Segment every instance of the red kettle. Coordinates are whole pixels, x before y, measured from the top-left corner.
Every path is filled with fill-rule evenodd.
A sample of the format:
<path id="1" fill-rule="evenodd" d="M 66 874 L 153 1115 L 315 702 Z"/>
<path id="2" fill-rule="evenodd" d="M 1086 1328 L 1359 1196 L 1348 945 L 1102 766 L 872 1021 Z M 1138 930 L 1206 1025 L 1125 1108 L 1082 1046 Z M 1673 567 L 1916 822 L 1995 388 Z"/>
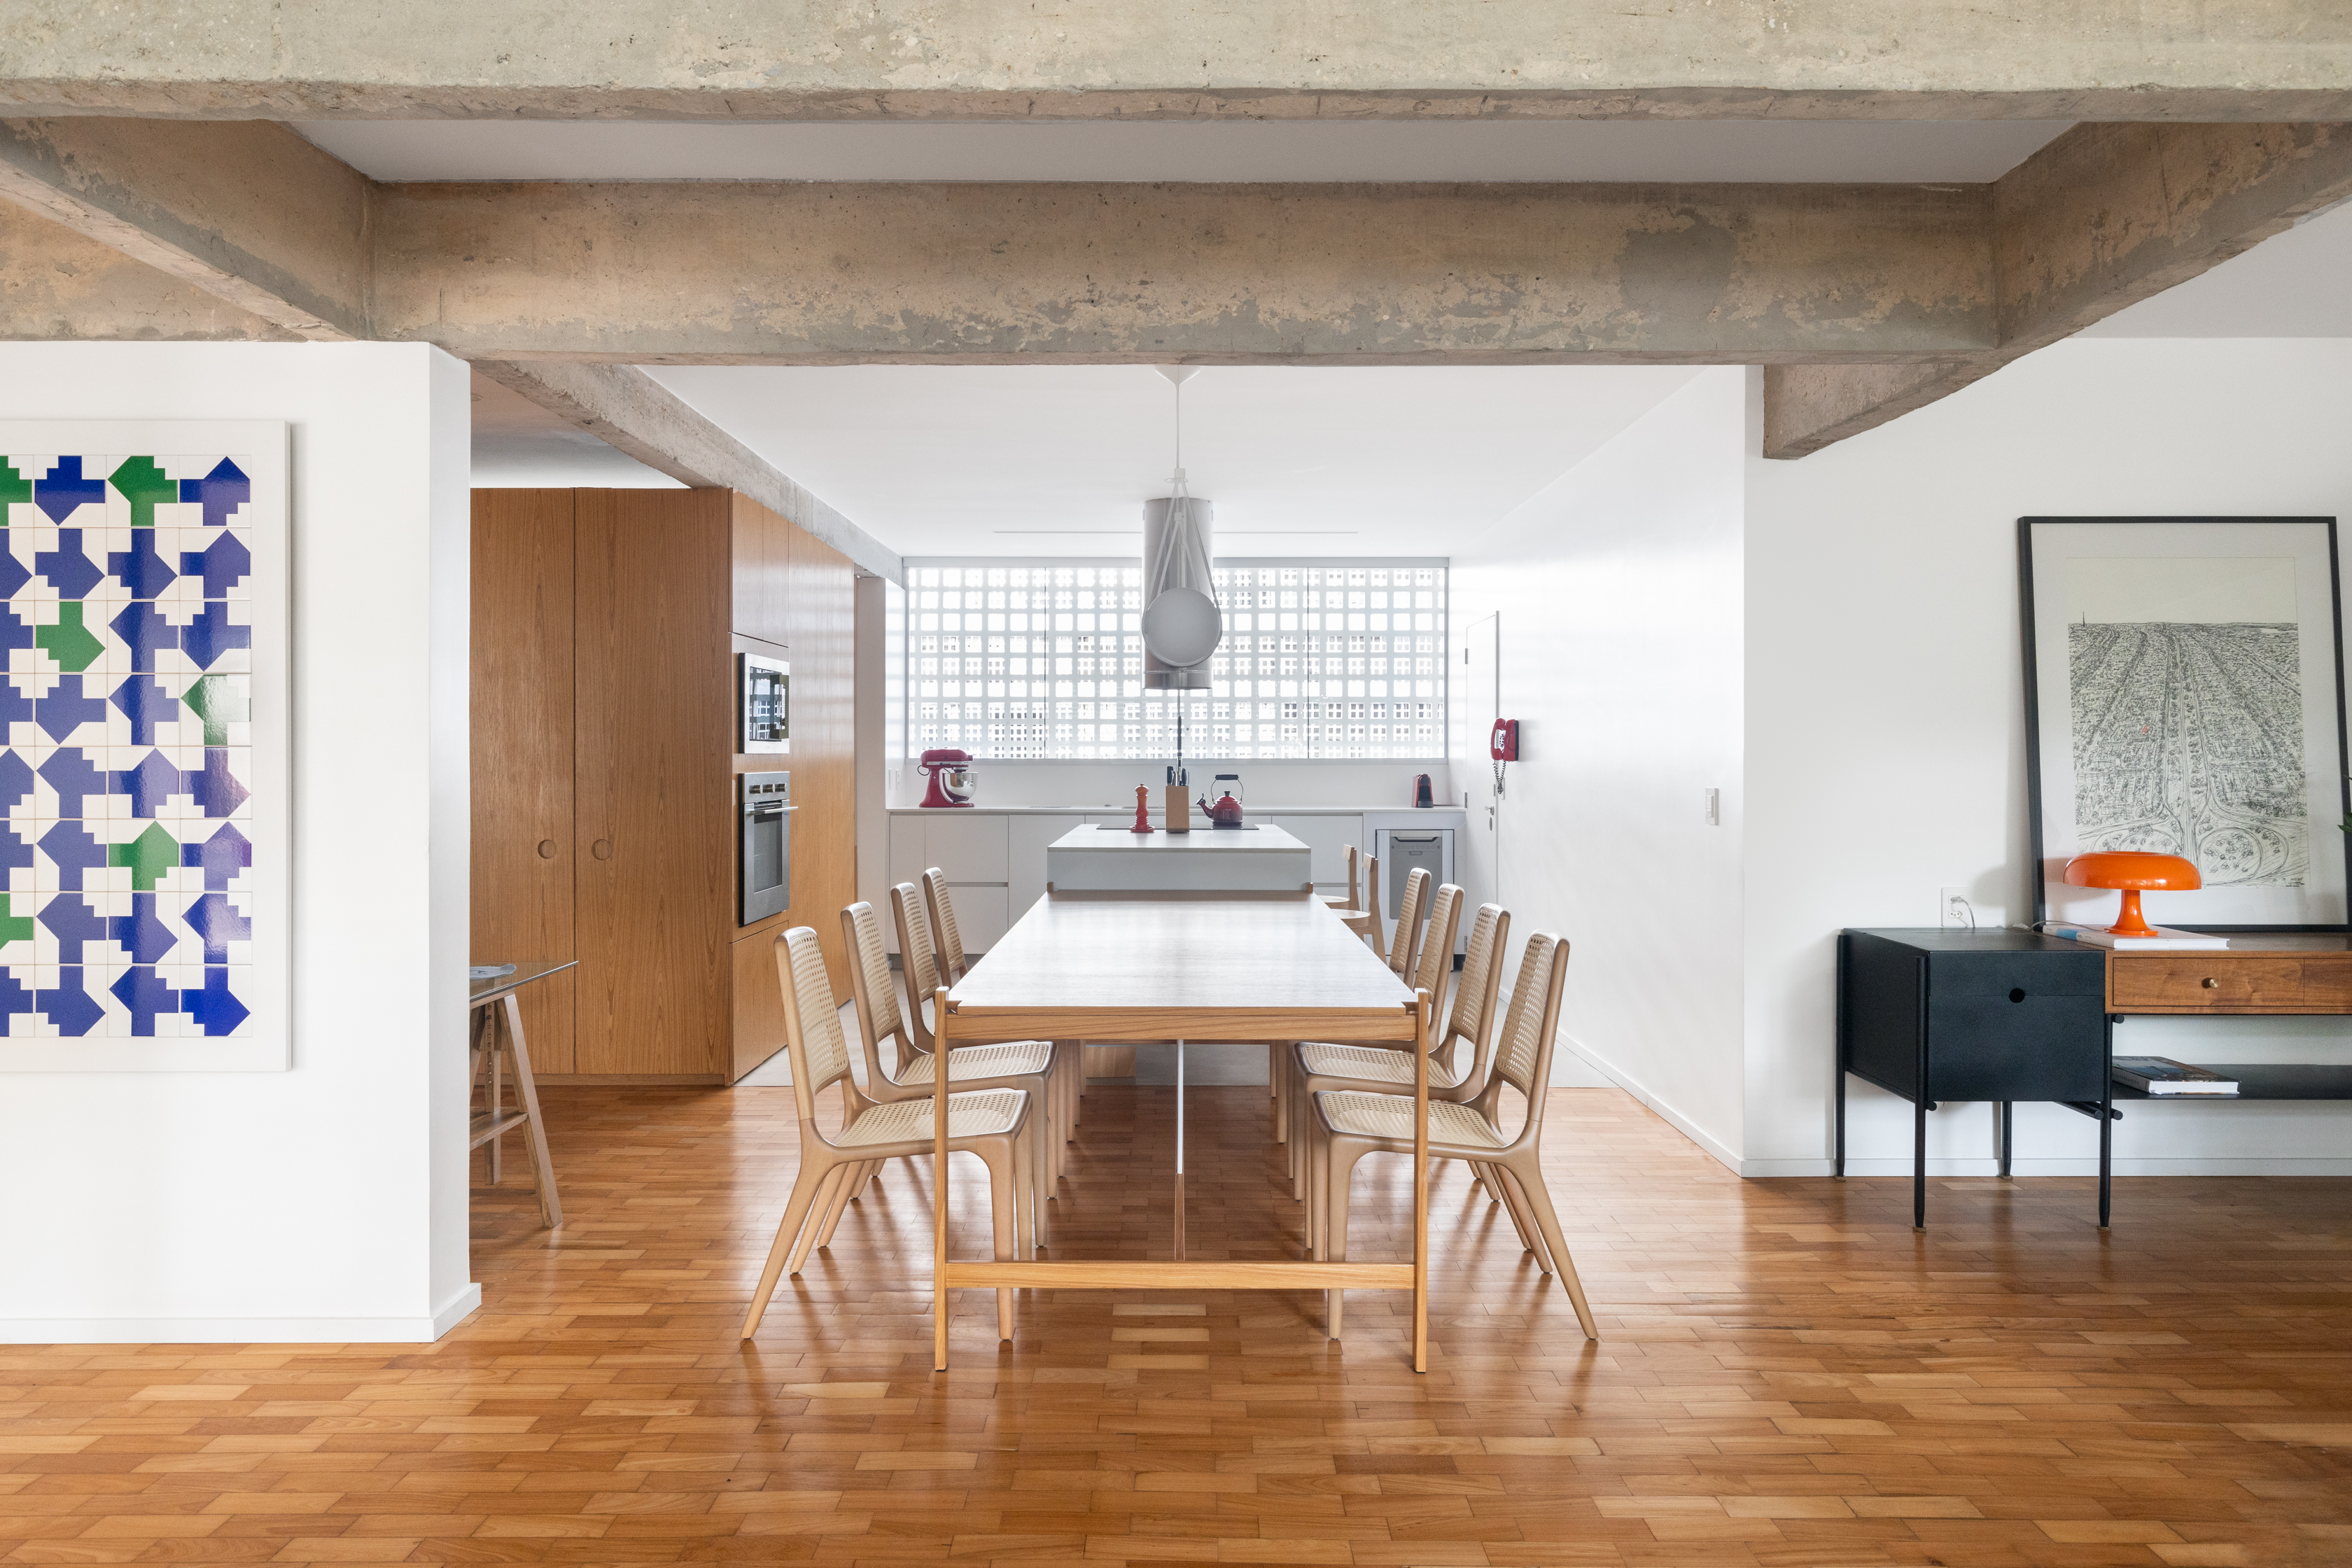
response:
<path id="1" fill-rule="evenodd" d="M 1214 828 L 1239 828 L 1243 826 L 1243 806 L 1228 791 L 1213 805 L 1204 798 L 1198 803 Z"/>

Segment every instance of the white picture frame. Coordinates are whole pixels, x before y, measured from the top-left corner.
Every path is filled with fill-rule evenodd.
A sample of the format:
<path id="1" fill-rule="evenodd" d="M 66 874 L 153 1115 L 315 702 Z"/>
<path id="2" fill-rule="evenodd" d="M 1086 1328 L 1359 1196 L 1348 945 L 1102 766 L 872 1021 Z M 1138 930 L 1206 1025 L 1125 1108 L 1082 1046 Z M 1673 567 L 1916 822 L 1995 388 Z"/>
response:
<path id="1" fill-rule="evenodd" d="M 0 927 L 0 1072 L 286 1071 L 292 1064 L 291 687 L 289 427 L 281 421 L 0 420 L 0 506 L 6 510 L 7 710 L 0 792 L 8 795 L 8 924 Z"/>
<path id="2" fill-rule="evenodd" d="M 2340 600 L 2334 518 L 2024 518 L 2019 520 L 2029 805 L 2036 921 L 2105 926 L 2115 921 L 2118 893 L 2064 883 L 2067 861 L 2087 850 L 2141 849 L 2181 855 L 2197 864 L 2205 885 L 2194 891 L 2150 895 L 2149 921 L 2200 932 L 2352 930 L 2352 845 L 2338 826 L 2352 816 L 2347 783 Z"/>

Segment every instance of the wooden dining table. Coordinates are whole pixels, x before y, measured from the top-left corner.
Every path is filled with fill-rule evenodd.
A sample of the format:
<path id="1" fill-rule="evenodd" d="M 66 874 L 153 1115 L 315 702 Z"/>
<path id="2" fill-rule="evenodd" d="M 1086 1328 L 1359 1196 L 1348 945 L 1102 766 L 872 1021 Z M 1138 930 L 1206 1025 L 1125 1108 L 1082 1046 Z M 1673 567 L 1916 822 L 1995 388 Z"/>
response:
<path id="1" fill-rule="evenodd" d="M 1428 994 L 1412 991 L 1319 900 L 1307 893 L 1106 895 L 1061 892 L 1041 898 L 956 986 L 936 994 L 940 1047 L 1018 1040 L 1172 1046 L 1179 1057 L 1176 1122 L 1176 1255 L 1167 1259 L 960 1261 L 948 1257 L 947 1098 L 935 1096 L 934 1314 L 935 1367 L 947 1367 L 950 1290 L 1014 1287 L 1106 1289 L 1409 1289 L 1412 1294 L 1412 1360 L 1415 1372 L 1426 1372 L 1428 1258 L 1428 1047 L 1435 1007 Z M 1325 1262 L 1299 1259 L 1192 1261 L 1183 1258 L 1182 1052 L 1186 1043 L 1296 1040 L 1385 1045 L 1414 1054 L 1413 1251 L 1411 1262 Z"/>

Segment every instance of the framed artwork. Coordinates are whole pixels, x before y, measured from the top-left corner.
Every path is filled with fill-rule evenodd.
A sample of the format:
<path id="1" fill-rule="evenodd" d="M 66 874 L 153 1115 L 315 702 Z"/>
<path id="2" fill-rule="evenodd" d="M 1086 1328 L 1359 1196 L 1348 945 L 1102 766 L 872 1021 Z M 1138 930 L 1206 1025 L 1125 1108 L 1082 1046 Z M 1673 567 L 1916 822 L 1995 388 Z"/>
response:
<path id="1" fill-rule="evenodd" d="M 2200 931 L 2352 930 L 2347 901 L 2352 837 L 2338 828 L 2352 814 L 2347 783 L 2340 600 L 2334 518 L 2022 518 L 2020 526 L 2028 776 L 2036 921 L 2111 922 L 2118 894 L 2063 884 L 2065 864 L 2092 850 L 2144 850 L 2184 856 L 2200 868 L 2201 890 L 2159 896 L 2151 921 Z"/>
<path id="2" fill-rule="evenodd" d="M 0 630 L 9 662 L 0 698 L 6 745 L 0 747 L 0 860 L 7 877 L 0 905 L 0 1071 L 284 1070 L 290 1061 L 288 427 L 280 422 L 0 422 Z"/>

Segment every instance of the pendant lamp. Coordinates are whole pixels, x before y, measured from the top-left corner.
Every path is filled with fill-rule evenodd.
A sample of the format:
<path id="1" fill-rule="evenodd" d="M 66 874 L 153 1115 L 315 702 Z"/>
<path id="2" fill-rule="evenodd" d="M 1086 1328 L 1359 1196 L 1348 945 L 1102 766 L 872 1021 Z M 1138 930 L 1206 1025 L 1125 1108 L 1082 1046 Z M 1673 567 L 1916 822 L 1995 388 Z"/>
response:
<path id="1" fill-rule="evenodd" d="M 1196 366 L 1156 367 L 1176 388 L 1175 446 L 1177 461 L 1169 495 L 1144 502 L 1142 635 L 1145 647 L 1144 686 L 1149 689 L 1208 689 L 1212 685 L 1209 661 L 1220 645 L 1223 628 L 1213 584 L 1210 501 L 1189 495 L 1181 460 L 1181 384 L 1198 372 Z"/>

